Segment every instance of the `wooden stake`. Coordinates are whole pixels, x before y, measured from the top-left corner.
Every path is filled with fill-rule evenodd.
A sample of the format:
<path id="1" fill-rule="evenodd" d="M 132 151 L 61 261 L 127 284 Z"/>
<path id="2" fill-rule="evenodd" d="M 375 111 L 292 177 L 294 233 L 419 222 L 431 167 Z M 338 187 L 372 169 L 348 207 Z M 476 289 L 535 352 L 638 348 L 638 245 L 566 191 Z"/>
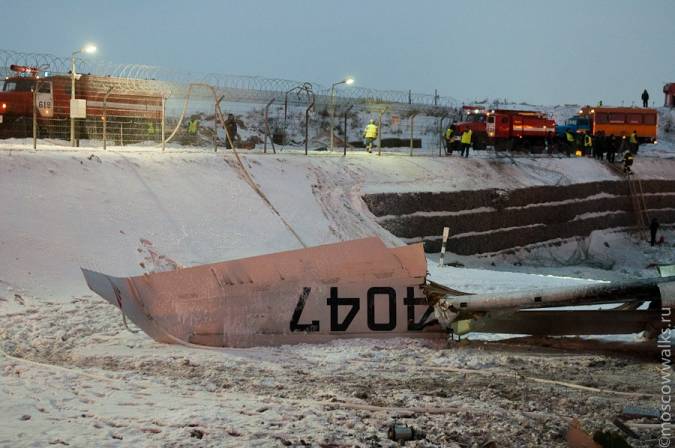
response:
<path id="1" fill-rule="evenodd" d="M 442 267 L 444 264 L 444 257 L 446 250 L 446 246 L 447 240 L 449 236 L 449 227 L 444 227 L 443 231 L 441 252 L 439 262 L 439 267 Z"/>

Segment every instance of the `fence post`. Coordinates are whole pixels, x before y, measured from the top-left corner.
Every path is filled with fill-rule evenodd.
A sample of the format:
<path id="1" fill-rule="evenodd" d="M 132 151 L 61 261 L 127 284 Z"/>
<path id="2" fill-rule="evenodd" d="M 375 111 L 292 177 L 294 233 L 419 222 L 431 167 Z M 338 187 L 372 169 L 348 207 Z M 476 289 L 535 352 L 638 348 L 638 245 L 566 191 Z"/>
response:
<path id="1" fill-rule="evenodd" d="M 314 105 L 315 100 L 313 95 L 310 103 L 306 110 L 305 117 L 305 155 L 308 155 L 308 138 L 309 116 L 309 112 Z"/>
<path id="2" fill-rule="evenodd" d="M 162 95 L 161 112 L 161 139 L 162 143 L 161 147 L 163 153 L 164 152 L 166 143 L 165 138 L 165 120 L 166 98 L 164 92 Z"/>
<path id="3" fill-rule="evenodd" d="M 379 110 L 378 115 L 378 156 L 381 156 L 381 151 L 382 145 L 381 145 L 382 125 L 382 118 L 383 112 Z"/>
<path id="4" fill-rule="evenodd" d="M 219 108 L 219 104 L 223 97 L 222 98 L 222 95 L 220 99 L 214 98 L 215 99 L 214 108 L 214 132 L 213 136 L 214 152 L 217 152 L 217 119 Z"/>
<path id="5" fill-rule="evenodd" d="M 120 123 L 120 146 L 124 146 L 124 141 L 123 126 L 124 122 L 122 120 Z"/>
<path id="6" fill-rule="evenodd" d="M 353 108 L 353 104 L 352 104 L 345 110 L 344 117 L 344 141 L 343 156 L 346 156 L 347 146 L 348 135 L 347 120 L 349 111 Z"/>
<path id="7" fill-rule="evenodd" d="M 103 100 L 103 117 L 102 115 L 103 123 L 103 149 L 106 150 L 107 148 L 107 100 L 110 94 L 114 87 L 115 86 L 111 86 L 106 93 Z"/>
<path id="8" fill-rule="evenodd" d="M 449 116 L 445 114 L 440 118 L 439 127 L 439 157 L 442 156 L 442 150 L 443 142 L 445 138 L 445 130 L 443 126 L 443 120 Z"/>
<path id="9" fill-rule="evenodd" d="M 102 134 L 103 144 L 103 149 L 106 150 L 107 148 L 107 118 L 105 113 L 104 111 L 102 118 L 102 122 L 103 130 Z"/>
<path id="10" fill-rule="evenodd" d="M 268 112 L 271 105 L 275 100 L 273 97 L 267 104 L 265 108 L 264 115 L 265 128 L 264 151 L 265 155 L 267 152 L 267 140 L 269 137 L 272 147 L 273 153 L 276 154 L 274 143 L 270 135 L 269 122 L 269 116 Z"/>
<path id="11" fill-rule="evenodd" d="M 413 145 L 414 127 L 414 122 L 415 114 L 412 114 L 410 118 L 410 156 L 413 156 Z"/>
<path id="12" fill-rule="evenodd" d="M 37 130 L 37 108 L 36 103 L 37 93 L 39 81 L 37 81 L 33 89 L 32 95 L 33 103 L 33 114 L 32 127 L 33 145 L 33 149 L 36 150 Z"/>

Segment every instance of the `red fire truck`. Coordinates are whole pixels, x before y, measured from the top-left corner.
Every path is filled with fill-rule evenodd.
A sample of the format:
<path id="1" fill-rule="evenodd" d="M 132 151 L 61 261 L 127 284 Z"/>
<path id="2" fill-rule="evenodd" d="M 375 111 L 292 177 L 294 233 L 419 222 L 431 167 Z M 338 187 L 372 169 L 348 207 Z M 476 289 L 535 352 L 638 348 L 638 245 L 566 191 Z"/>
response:
<path id="1" fill-rule="evenodd" d="M 516 149 L 533 151 L 544 147 L 547 136 L 552 139 L 555 134 L 555 121 L 549 118 L 545 114 L 535 111 L 509 110 L 500 109 L 488 111 L 486 128 L 489 141 L 498 150 L 512 150 Z"/>
<path id="2" fill-rule="evenodd" d="M 125 142 L 142 140 L 146 136 L 140 135 L 161 121 L 162 105 L 161 83 L 157 81 L 131 80 L 122 78 L 76 74 L 75 98 L 86 101 L 86 118 L 78 119 L 76 131 L 78 138 L 91 138 L 100 137 L 103 119 L 107 121 L 108 133 Z M 24 137 L 32 134 L 33 104 L 35 100 L 39 136 L 70 139 L 71 74 L 50 74 L 46 72 L 40 77 L 41 68 L 12 65 L 10 69 L 17 75 L 5 78 L 0 95 L 0 137 Z M 124 136 L 124 127 L 128 130 Z"/>

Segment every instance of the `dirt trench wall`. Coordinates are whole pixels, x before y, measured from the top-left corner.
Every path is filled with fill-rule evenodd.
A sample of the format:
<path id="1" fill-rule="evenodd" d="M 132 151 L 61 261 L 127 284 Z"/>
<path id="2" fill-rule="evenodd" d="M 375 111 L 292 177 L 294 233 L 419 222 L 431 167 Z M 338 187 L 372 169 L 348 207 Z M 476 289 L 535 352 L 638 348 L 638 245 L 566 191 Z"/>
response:
<path id="1" fill-rule="evenodd" d="M 637 221 L 628 183 L 623 180 L 586 183 L 563 186 L 540 186 L 508 191 L 493 189 L 451 192 L 379 193 L 364 196 L 364 200 L 380 225 L 393 234 L 409 242 L 423 241 L 427 252 L 440 251 L 442 228 L 448 226 L 452 237 L 448 241 L 448 250 L 463 255 L 494 252 L 548 241 L 589 235 L 594 230 L 635 226 Z M 643 198 L 649 220 L 655 216 L 663 224 L 675 224 L 675 180 L 646 180 L 642 182 Z"/>

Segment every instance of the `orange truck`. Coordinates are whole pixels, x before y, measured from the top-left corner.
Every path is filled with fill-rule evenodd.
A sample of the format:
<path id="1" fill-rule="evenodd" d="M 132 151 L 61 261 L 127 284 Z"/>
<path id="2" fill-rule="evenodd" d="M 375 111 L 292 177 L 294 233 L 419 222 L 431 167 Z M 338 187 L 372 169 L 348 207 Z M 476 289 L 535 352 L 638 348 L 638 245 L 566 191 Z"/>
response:
<path id="1" fill-rule="evenodd" d="M 608 136 L 613 135 L 619 137 L 627 137 L 635 130 L 640 143 L 656 143 L 658 120 L 657 110 L 650 108 L 624 107 L 608 107 L 600 106 L 596 107 L 584 106 L 580 112 L 580 116 L 586 117 L 590 120 L 592 134 L 596 135 L 601 132 Z"/>

